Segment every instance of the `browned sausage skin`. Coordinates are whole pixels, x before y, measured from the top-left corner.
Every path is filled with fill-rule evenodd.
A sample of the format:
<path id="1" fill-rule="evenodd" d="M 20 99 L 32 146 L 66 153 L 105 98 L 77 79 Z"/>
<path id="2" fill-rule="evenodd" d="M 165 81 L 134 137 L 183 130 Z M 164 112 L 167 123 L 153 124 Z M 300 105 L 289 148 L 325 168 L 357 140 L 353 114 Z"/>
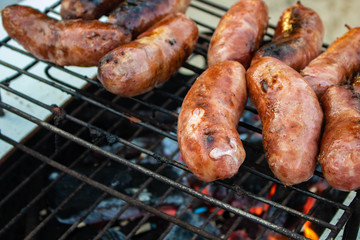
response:
<path id="1" fill-rule="evenodd" d="M 291 185 L 300 183 L 308 180 L 313 174 L 315 168 L 319 142 L 323 118 L 323 114 L 318 100 L 314 92 L 310 86 L 302 77 L 299 73 L 281 61 L 271 57 L 264 57 L 258 61 L 247 70 L 247 85 L 251 101 L 257 109 L 263 126 L 262 134 L 263 136 L 263 144 L 267 160 L 274 175 L 286 185 Z"/>
<path id="2" fill-rule="evenodd" d="M 225 60 L 234 60 L 240 62 L 245 68 L 249 67 L 253 53 L 258 49 L 260 44 L 267 29 L 268 21 L 268 6 L 261 0 L 241 0 L 230 7 L 230 8 L 221 19 L 211 39 L 208 52 L 208 65 L 210 66 Z"/>
<path id="3" fill-rule="evenodd" d="M 259 60 L 261 57 L 268 56 L 274 57 L 284 62 L 296 70 L 299 71 L 305 67 L 310 61 L 320 54 L 321 50 L 324 32 L 323 24 L 318 14 L 311 9 L 303 6 L 299 2 L 294 6 L 290 7 L 283 12 L 278 22 L 272 42 L 269 43 L 261 47 L 254 55 L 252 60 L 252 64 Z"/>
<path id="4" fill-rule="evenodd" d="M 92 66 L 96 66 L 101 57 L 111 50 L 131 40 L 130 34 L 108 23 L 103 23 L 96 20 L 89 21 L 81 20 L 69 20 L 59 21 L 49 17 L 37 10 L 30 7 L 17 5 L 11 5 L 2 10 L 2 19 L 4 27 L 8 34 L 12 38 L 20 44 L 30 53 L 40 59 L 52 62 L 58 65 Z"/>
<path id="5" fill-rule="evenodd" d="M 245 75 L 245 70 L 240 63 L 233 61 L 225 61 L 210 67 L 199 76 L 187 94 L 183 102 L 179 116 L 178 121 L 177 135 L 182 157 L 191 171 L 201 180 L 209 182 L 219 179 L 230 178 L 238 172 L 238 169 L 245 159 L 245 151 L 236 128 L 246 104 L 247 99 L 247 95 Z"/>
<path id="6" fill-rule="evenodd" d="M 79 18 L 87 20 L 97 19 L 104 15 L 108 13 L 125 0 L 61 0 L 61 7 L 60 14 L 62 18 L 66 20 Z"/>
<path id="7" fill-rule="evenodd" d="M 359 95 L 360 93 L 360 76 L 356 76 L 352 81 L 352 85 L 356 93 L 357 92 Z"/>
<path id="8" fill-rule="evenodd" d="M 174 72 L 180 68 L 182 64 L 194 50 L 198 37 L 198 29 L 196 23 L 181 13 L 175 13 L 168 16 L 138 37 L 138 39 L 123 45 L 115 49 L 104 56 L 99 63 L 98 70 L 98 78 L 107 90 L 122 97 L 129 97 L 141 94 L 168 80 Z"/>
<path id="9" fill-rule="evenodd" d="M 354 74 L 360 70 L 360 27 L 351 29 L 341 37 L 335 40 L 325 51 L 312 61 L 310 62 L 308 66 L 300 72 L 313 88 L 320 99 L 328 87 L 346 82 L 350 80 Z"/>
<path id="10" fill-rule="evenodd" d="M 320 152 L 318 160 L 321 165 L 324 176 L 328 183 L 334 188 L 345 191 L 356 190 L 360 188 L 360 101 L 360 95 L 356 93 L 352 87 L 344 85 L 340 86 L 335 85 L 327 89 L 321 100 L 325 116 L 325 126 L 322 138 Z"/>
<path id="11" fill-rule="evenodd" d="M 129 30 L 132 33 L 133 37 L 136 37 L 166 16 L 167 14 L 171 13 L 180 12 L 185 13 L 189 5 L 191 0 L 154 0 L 150 1 L 136 0 L 127 0 L 118 6 L 115 10 L 110 13 L 109 17 L 108 22 L 115 24 Z"/>

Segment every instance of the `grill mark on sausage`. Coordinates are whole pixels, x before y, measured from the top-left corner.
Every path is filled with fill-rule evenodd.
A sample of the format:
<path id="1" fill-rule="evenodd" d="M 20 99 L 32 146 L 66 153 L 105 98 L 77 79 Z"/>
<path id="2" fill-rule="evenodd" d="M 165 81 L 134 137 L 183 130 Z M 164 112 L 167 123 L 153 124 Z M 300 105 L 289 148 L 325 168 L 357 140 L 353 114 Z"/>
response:
<path id="1" fill-rule="evenodd" d="M 108 22 L 115 24 L 131 31 L 133 38 L 144 32 L 167 15 L 173 12 L 184 12 L 187 8 L 191 0 L 154 0 L 150 1 L 136 0 L 129 1 L 129 0 L 122 3 L 114 10 L 109 14 Z"/>
<path id="2" fill-rule="evenodd" d="M 271 56 L 277 58 L 281 60 L 285 60 L 288 56 L 293 55 L 297 53 L 297 43 L 301 40 L 298 38 L 294 38 L 296 39 L 289 39 L 285 41 L 273 43 L 273 44 L 266 45 L 259 51 L 262 52 L 262 56 Z"/>
<path id="3" fill-rule="evenodd" d="M 276 27 L 274 36 L 271 42 L 264 45 L 255 53 L 251 63 L 252 65 L 263 57 L 268 56 L 277 58 L 298 71 L 302 70 L 312 60 L 320 54 L 322 45 L 322 41 L 324 33 L 324 28 L 320 17 L 311 9 L 305 7 L 298 2 L 296 5 L 289 8 L 284 11 L 281 16 Z"/>
<path id="4" fill-rule="evenodd" d="M 73 19 L 86 19 L 91 20 L 100 18 L 103 15 L 107 14 L 114 8 L 124 0 L 62 0 L 60 12 L 61 17 L 66 20 Z"/>
<path id="5" fill-rule="evenodd" d="M 267 91 L 269 87 L 266 81 L 267 80 L 261 80 L 260 85 L 261 83 L 261 88 L 264 92 L 268 92 Z"/>
<path id="6" fill-rule="evenodd" d="M 172 40 L 168 40 L 169 44 L 172 46 L 176 44 L 176 39 L 170 39 Z"/>

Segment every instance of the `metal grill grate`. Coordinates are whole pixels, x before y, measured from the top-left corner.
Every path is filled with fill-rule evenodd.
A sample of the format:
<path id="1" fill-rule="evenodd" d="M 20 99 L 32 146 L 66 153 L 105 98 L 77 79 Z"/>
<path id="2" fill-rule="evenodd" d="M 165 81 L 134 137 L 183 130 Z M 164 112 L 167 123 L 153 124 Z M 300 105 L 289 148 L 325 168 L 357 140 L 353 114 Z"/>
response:
<path id="1" fill-rule="evenodd" d="M 304 184 L 286 188 L 271 174 L 264 157 L 260 140 L 261 127 L 243 118 L 239 124 L 239 131 L 247 153 L 247 159 L 236 176 L 231 179 L 208 184 L 196 181 L 185 165 L 179 161 L 179 151 L 176 141 L 176 127 L 178 112 L 183 98 L 199 74 L 204 71 L 207 46 L 214 27 L 203 20 L 195 19 L 200 28 L 201 33 L 195 52 L 179 72 L 161 87 L 137 97 L 124 99 L 110 94 L 94 79 L 79 73 L 76 69 L 59 67 L 34 58 L 17 46 L 7 37 L 0 42 L 0 47 L 25 56 L 31 60 L 22 66 L 0 59 L 0 64 L 14 73 L 4 78 L 0 76 L 0 85 L 2 96 L 9 94 L 32 106 L 36 106 L 49 114 L 45 120 L 5 101 L 0 101 L 0 107 L 5 110 L 5 117 L 11 114 L 37 127 L 26 140 L 18 141 L 1 132 L 0 140 L 14 146 L 13 152 L 4 158 L 0 167 L 0 239 L 108 239 L 114 228 L 123 234 L 123 238 L 114 237 L 109 239 L 172 239 L 173 234 L 178 234 L 179 228 L 189 230 L 187 239 L 196 239 L 201 236 L 210 239 L 227 239 L 250 224 L 250 229 L 256 229 L 255 233 L 247 233 L 254 239 L 269 239 L 278 235 L 296 239 L 306 239 L 303 226 L 309 223 L 321 234 L 322 239 L 334 239 L 346 224 L 349 240 L 359 227 L 358 214 L 353 214 L 359 207 L 359 192 L 344 193 L 331 188 L 324 183 L 321 172 L 317 170 L 313 178 Z M 65 93 L 70 97 L 61 107 L 43 101 L 13 86 L 22 76 Z M 190 8 L 208 17 L 220 18 L 227 8 L 206 1 L 194 0 Z M 95 220 L 88 220 L 96 213 L 107 208 L 100 204 L 115 198 L 118 202 L 109 205 L 112 213 L 109 217 L 102 216 Z M 256 110 L 249 105 L 246 109 L 247 118 L 256 119 Z M 46 9 L 47 13 L 58 14 L 60 2 Z M 80 88 L 60 76 L 68 76 L 85 86 Z M 307 201 L 315 202 L 305 214 L 303 207 Z M 319 182 L 326 186 L 320 192 L 313 192 Z M 267 210 L 259 214 L 252 210 L 257 206 Z M 184 218 L 189 214 L 194 216 L 195 222 Z M 33 73 L 40 68 L 43 74 Z M 276 191 L 268 197 L 275 185 Z M 148 230 L 142 230 L 144 226 L 148 226 Z M 126 217 L 131 211 L 133 215 Z"/>

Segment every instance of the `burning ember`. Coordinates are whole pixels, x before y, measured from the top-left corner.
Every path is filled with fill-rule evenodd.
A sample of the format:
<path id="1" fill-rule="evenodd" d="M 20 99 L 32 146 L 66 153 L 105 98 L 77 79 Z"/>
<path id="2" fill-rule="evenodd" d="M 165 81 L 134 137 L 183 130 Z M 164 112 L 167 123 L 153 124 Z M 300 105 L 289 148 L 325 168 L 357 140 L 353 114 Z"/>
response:
<path id="1" fill-rule="evenodd" d="M 264 203 L 260 203 L 260 206 L 254 206 L 250 208 L 249 212 L 255 215 L 261 216 L 262 214 L 267 212 L 270 206 L 269 205 Z M 271 200 L 273 195 L 275 194 L 277 186 L 276 184 L 273 184 L 267 196 L 267 199 Z"/>
<path id="2" fill-rule="evenodd" d="M 57 181 L 47 194 L 46 201 L 50 206 L 39 211 L 39 218 L 44 219 L 56 209 L 70 194 L 74 196 L 55 214 L 54 223 L 54 228 L 61 226 L 66 230 L 71 224 L 76 224 L 76 239 L 87 239 L 78 237 L 77 233 L 92 232 L 101 232 L 108 223 L 113 223 L 104 233 L 102 240 L 109 239 L 115 240 L 124 239 L 138 224 L 142 224 L 134 233 L 130 239 L 158 239 L 162 233 L 167 232 L 165 239 L 191 239 L 194 233 L 176 225 L 172 226 L 168 221 L 147 212 L 131 205 L 118 217 L 117 213 L 128 204 L 120 199 L 107 195 L 94 206 L 89 214 L 84 216 L 95 200 L 100 198 L 104 193 L 97 189 L 85 184 L 79 192 L 73 193 L 82 182 L 71 176 L 66 174 L 59 180 L 60 173 L 53 170 L 47 175 L 49 183 Z M 136 196 L 134 198 L 167 214 L 173 216 L 214 235 L 232 240 L 247 240 L 251 239 L 278 240 L 289 239 L 282 235 L 271 231 L 245 217 L 241 217 L 177 190 L 174 189 L 160 202 L 164 195 L 169 190 L 169 186 L 154 180 L 140 191 L 141 185 L 150 178 L 124 166 L 110 161 L 92 179 L 111 187 L 128 196 Z M 219 183 L 203 183 L 190 174 L 186 174 L 183 170 L 173 167 L 164 165 L 164 168 L 160 171 L 161 175 L 173 180 L 179 181 L 185 185 L 200 192 L 273 223 L 283 228 L 298 232 L 310 239 L 319 239 L 322 230 L 317 229 L 317 225 L 299 218 L 250 196 L 252 194 L 307 214 L 315 216 L 317 202 L 315 198 L 294 191 L 255 175 L 240 171 L 238 175 L 226 182 L 229 186 L 236 185 L 242 190 L 235 192 Z M 136 150 L 119 143 L 115 143 L 108 145 L 104 145 L 103 148 L 115 153 L 121 152 L 121 156 L 127 159 L 155 172 L 161 164 L 151 157 Z M 132 140 L 136 145 L 147 148 L 156 141 L 161 142 L 155 151 L 171 159 L 180 159 L 176 142 L 168 138 L 158 139 L 152 135 L 139 137 Z M 98 154 L 90 153 L 72 169 L 84 175 L 89 176 L 107 160 Z M 305 187 L 315 194 L 321 194 L 330 188 L 325 181 L 314 179 L 312 185 Z M 293 193 L 288 202 L 283 200 Z M 205 239 L 199 236 L 195 239 Z M 146 220 L 142 222 L 146 215 Z"/>
<path id="3" fill-rule="evenodd" d="M 314 240 L 318 240 L 319 238 L 318 236 L 312 228 L 311 226 L 311 222 L 307 221 L 306 221 L 304 225 L 304 236 L 310 239 Z"/>
<path id="4" fill-rule="evenodd" d="M 318 235 L 316 233 L 312 228 L 312 225 L 310 221 L 306 221 L 303 226 L 304 236 L 310 239 L 315 240 L 319 239 Z M 316 201 L 314 198 L 308 197 L 308 198 L 305 204 L 303 209 L 303 213 L 308 214 L 311 209 L 314 205 Z"/>
<path id="5" fill-rule="evenodd" d="M 154 180 L 145 187 L 140 187 L 151 178 L 136 171 L 110 161 L 100 171 L 98 167 L 107 161 L 101 155 L 90 152 L 71 168 L 82 175 L 91 176 L 93 172 L 98 171 L 92 179 L 103 184 L 159 210 L 171 216 L 175 217 L 216 236 L 233 240 L 244 239 L 276 240 L 288 239 L 282 235 L 271 231 L 265 227 L 245 217 L 241 217 L 202 200 L 175 189 L 170 190 L 168 185 Z M 127 203 L 86 184 L 81 190 L 75 192 L 79 185 L 84 183 L 71 176 L 64 174 L 60 180 L 60 173 L 52 169 L 47 176 L 50 183 L 56 183 L 46 195 L 46 202 L 50 204 L 39 211 L 39 218 L 44 219 L 58 208 L 54 220 L 54 229 L 61 225 L 64 230 L 75 223 L 76 233 L 91 232 L 101 232 L 107 224 L 112 223 L 103 235 L 113 240 L 122 239 L 132 232 L 131 239 L 158 239 L 163 233 L 167 233 L 166 239 L 191 239 L 194 233 L 171 223 L 166 220 L 151 214 L 142 209 L 132 206 L 128 206 L 119 217 L 117 213 L 125 207 Z M 254 195 L 263 199 L 278 203 L 306 214 L 312 215 L 317 200 L 256 175 L 241 169 L 239 174 L 223 183 L 229 186 L 238 186 L 240 191 L 235 192 L 225 185 L 214 183 L 204 183 L 178 168 L 163 164 L 164 168 L 158 172 L 165 177 L 181 183 L 191 188 L 265 220 L 273 223 L 282 228 L 297 232 L 311 239 L 319 239 L 319 232 L 316 225 L 306 221 L 274 206 L 263 202 L 253 197 Z M 104 139 L 103 148 L 156 173 L 162 164 L 152 157 L 136 149 L 117 142 L 112 139 Z M 133 144 L 148 149 L 168 158 L 181 162 L 181 158 L 176 141 L 165 137 L 160 138 L 153 134 L 147 132 L 131 140 Z M 321 194 L 327 187 L 326 182 L 320 181 L 306 188 L 317 194 Z M 256 164 L 266 166 L 266 161 L 259 157 L 263 154 L 257 150 L 246 149 L 250 159 L 261 159 Z M 89 133 L 95 142 L 101 135 L 95 130 Z M 261 138 L 254 136 L 248 142 L 255 141 L 255 145 L 260 145 Z M 58 207 L 66 198 L 67 203 L 63 206 Z M 287 202 L 283 200 L 288 198 L 289 194 L 293 194 Z M 156 147 L 152 148 L 155 141 L 159 143 Z M 98 204 L 93 203 L 100 198 Z M 195 239 L 205 239 L 199 236 Z M 68 199 L 69 194 L 74 196 Z M 170 192 L 164 197 L 165 192 Z M 78 237 L 76 239 L 87 239 Z"/>
<path id="6" fill-rule="evenodd" d="M 319 237 L 315 231 L 314 228 L 313 224 L 309 221 L 306 221 L 303 226 L 303 231 L 304 236 L 310 239 L 314 240 L 318 240 L 320 238 Z M 317 194 L 321 194 L 323 191 L 329 187 L 326 181 L 322 179 L 310 187 L 310 191 L 313 192 Z M 316 199 L 311 197 L 308 197 L 306 202 L 304 205 L 303 209 L 303 213 L 308 214 L 313 207 L 316 202 Z"/>

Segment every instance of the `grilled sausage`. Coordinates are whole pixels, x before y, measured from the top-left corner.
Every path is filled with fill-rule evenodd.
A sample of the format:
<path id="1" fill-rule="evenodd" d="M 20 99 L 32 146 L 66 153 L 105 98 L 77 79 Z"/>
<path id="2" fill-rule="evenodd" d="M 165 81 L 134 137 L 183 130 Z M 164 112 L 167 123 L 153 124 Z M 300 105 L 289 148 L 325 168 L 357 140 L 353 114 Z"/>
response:
<path id="1" fill-rule="evenodd" d="M 268 6 L 261 0 L 242 0 L 230 7 L 230 8 L 221 19 L 211 39 L 207 57 L 209 66 L 213 65 L 222 61 L 229 60 L 234 60 L 239 62 L 246 68 L 248 68 L 253 54 L 259 47 L 267 28 L 268 22 Z"/>
<path id="2" fill-rule="evenodd" d="M 154 0 L 150 1 L 136 0 L 128 0 L 120 4 L 118 8 L 111 12 L 109 16 L 108 22 L 118 25 L 124 28 L 129 30 L 132 34 L 134 38 L 149 28 L 170 13 L 180 12 L 185 13 L 189 5 L 191 0 Z"/>
<path id="3" fill-rule="evenodd" d="M 360 70 L 360 27 L 351 29 L 341 37 L 334 41 L 326 50 L 326 51 L 310 62 L 308 66 L 300 72 L 313 88 L 320 99 L 328 87 L 346 82 L 351 79 L 354 74 Z"/>
<path id="4" fill-rule="evenodd" d="M 325 178 L 330 185 L 337 189 L 347 191 L 360 189 L 360 101 L 360 95 L 356 93 L 352 87 L 344 85 L 342 86 L 335 85 L 328 88 L 322 97 L 321 101 L 325 116 L 325 126 L 321 144 L 320 153 L 318 159 L 322 169 Z"/>
<path id="5" fill-rule="evenodd" d="M 250 99 L 258 111 L 262 124 L 263 145 L 268 163 L 274 175 L 286 185 L 291 185 L 300 183 L 308 180 L 313 174 L 315 168 L 319 142 L 323 118 L 323 114 L 318 100 L 314 92 L 310 86 L 302 77 L 299 73 L 281 61 L 271 57 L 264 57 L 249 68 L 246 75 L 247 79 L 247 85 Z"/>
<path id="6" fill-rule="evenodd" d="M 123 97 L 129 97 L 141 94 L 168 80 L 174 72 L 178 70 L 194 49 L 198 38 L 198 29 L 196 24 L 182 13 L 175 13 L 169 15 L 133 41 L 117 48 L 107 54 L 100 60 L 98 68 L 98 78 L 107 90 Z"/>
<path id="7" fill-rule="evenodd" d="M 61 14 L 62 19 L 74 19 L 79 18 L 87 20 L 97 19 L 113 10 L 117 6 L 125 0 L 62 0 L 61 3 L 60 16 Z"/>
<path id="8" fill-rule="evenodd" d="M 11 5 L 2 10 L 2 19 L 5 30 L 8 32 L 9 36 L 15 40 L 20 44 L 30 53 L 40 59 L 55 63 L 56 65 L 96 66 L 101 57 L 111 50 L 131 40 L 130 34 L 108 23 L 103 23 L 96 20 L 89 21 L 79 20 L 69 20 L 59 21 L 49 17 L 37 10 L 30 7 L 17 5 Z"/>
<path id="9" fill-rule="evenodd" d="M 252 60 L 252 64 L 254 63 L 264 56 L 269 56 L 274 57 L 284 62 L 296 70 L 299 71 L 305 67 L 309 62 L 320 54 L 324 32 L 323 24 L 318 14 L 311 9 L 305 7 L 298 2 L 295 6 L 290 7 L 283 12 L 277 24 L 272 42 L 269 43 L 261 47 L 254 55 Z"/>
<path id="10" fill-rule="evenodd" d="M 229 178 L 236 174 L 245 157 L 245 151 L 236 128 L 246 104 L 247 99 L 247 95 L 245 75 L 245 70 L 240 63 L 233 61 L 224 61 L 210 67 L 199 76 L 187 94 L 182 104 L 178 120 L 177 137 L 182 157 L 189 168 L 199 179 L 209 182 L 219 179 Z"/>
<path id="11" fill-rule="evenodd" d="M 357 76 L 353 79 L 352 84 L 352 85 L 355 91 L 356 92 L 360 94 L 360 76 Z"/>

